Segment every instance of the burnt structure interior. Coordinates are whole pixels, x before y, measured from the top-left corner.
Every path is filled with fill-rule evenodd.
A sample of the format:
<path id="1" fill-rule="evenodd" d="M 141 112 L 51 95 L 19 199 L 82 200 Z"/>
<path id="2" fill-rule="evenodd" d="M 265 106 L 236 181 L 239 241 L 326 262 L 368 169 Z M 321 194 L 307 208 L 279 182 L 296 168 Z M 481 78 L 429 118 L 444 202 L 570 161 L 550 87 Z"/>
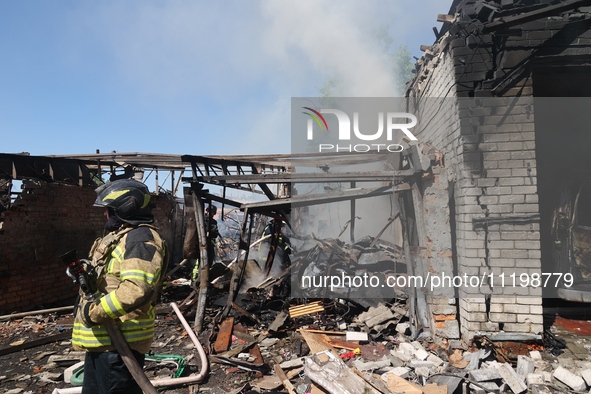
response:
<path id="1" fill-rule="evenodd" d="M 552 217 L 562 186 L 568 181 L 574 181 L 591 176 L 591 156 L 588 151 L 591 144 L 591 134 L 588 129 L 591 122 L 591 97 L 587 97 L 591 91 L 591 74 L 588 66 L 576 66 L 572 67 L 558 67 L 536 68 L 533 77 L 536 137 L 536 157 L 544 159 L 537 160 L 538 191 L 540 210 L 540 228 L 542 263 L 542 272 L 554 272 L 555 264 L 553 256 Z M 551 293 L 554 289 L 550 287 L 545 289 L 544 297 L 554 298 L 555 294 Z M 548 300 L 549 303 L 555 304 L 557 300 Z M 583 199 L 580 204 L 591 203 Z"/>

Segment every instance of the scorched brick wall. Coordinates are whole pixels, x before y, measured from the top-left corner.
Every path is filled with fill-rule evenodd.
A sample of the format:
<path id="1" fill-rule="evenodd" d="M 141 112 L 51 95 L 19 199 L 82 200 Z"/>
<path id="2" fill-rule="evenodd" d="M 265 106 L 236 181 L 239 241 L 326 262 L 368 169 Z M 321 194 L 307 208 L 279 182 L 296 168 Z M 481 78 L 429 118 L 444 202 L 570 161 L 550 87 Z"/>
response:
<path id="1" fill-rule="evenodd" d="M 0 232 L 0 314 L 43 306 L 72 298 L 76 295 L 77 288 L 65 273 L 65 266 L 57 257 L 70 249 L 78 249 L 80 257 L 85 257 L 94 240 L 102 234 L 105 221 L 104 210 L 93 206 L 96 195 L 93 188 L 54 184 L 44 184 L 40 186 L 28 186 L 12 209 L 3 213 Z M 175 203 L 162 196 L 153 196 L 152 200 L 157 206 L 154 212 L 156 223 L 165 239 L 170 243 L 172 239 L 170 217 Z"/>

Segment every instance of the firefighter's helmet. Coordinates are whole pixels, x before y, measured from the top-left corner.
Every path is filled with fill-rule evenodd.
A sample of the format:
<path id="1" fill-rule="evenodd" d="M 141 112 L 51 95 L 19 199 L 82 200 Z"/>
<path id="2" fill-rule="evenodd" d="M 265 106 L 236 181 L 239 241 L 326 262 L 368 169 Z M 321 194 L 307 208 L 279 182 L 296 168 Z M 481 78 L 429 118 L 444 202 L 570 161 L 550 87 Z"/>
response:
<path id="1" fill-rule="evenodd" d="M 140 182 L 132 179 L 122 179 L 102 185 L 95 190 L 98 196 L 93 206 L 98 206 L 111 208 L 115 214 L 121 221 L 134 225 L 149 223 L 153 223 L 152 208 L 150 201 L 150 194 L 147 186 Z"/>

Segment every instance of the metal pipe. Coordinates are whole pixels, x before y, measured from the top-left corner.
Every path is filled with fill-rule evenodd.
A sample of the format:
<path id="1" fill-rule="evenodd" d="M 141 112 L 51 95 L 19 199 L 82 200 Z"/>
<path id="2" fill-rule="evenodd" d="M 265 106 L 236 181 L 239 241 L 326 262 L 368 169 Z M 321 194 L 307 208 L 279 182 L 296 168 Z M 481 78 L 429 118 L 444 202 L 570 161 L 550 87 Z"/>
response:
<path id="1" fill-rule="evenodd" d="M 200 343 L 192 328 L 191 327 L 183 316 L 176 303 L 172 302 L 171 306 L 177 315 L 181 323 L 196 347 L 200 357 L 202 369 L 198 375 L 181 378 L 172 378 L 156 380 L 152 381 L 152 382 L 155 387 L 159 387 L 194 383 L 198 383 L 204 379 L 209 371 L 208 359 L 204 349 Z"/>
<path id="2" fill-rule="evenodd" d="M 205 351 L 194 332 L 183 316 L 177 305 L 174 302 L 170 304 L 195 346 L 200 356 L 201 364 L 201 370 L 198 375 L 180 378 L 171 378 L 155 380 L 150 380 L 154 387 L 172 386 L 179 385 L 197 383 L 203 380 L 209 372 L 209 366 L 207 356 Z M 82 387 L 71 387 L 73 388 L 59 389 L 55 388 L 52 394 L 81 394 L 82 390 Z"/>
<path id="3" fill-rule="evenodd" d="M 49 313 L 56 312 L 63 312 L 72 311 L 74 307 L 73 305 L 70 306 L 62 307 L 32 311 L 25 312 L 6 315 L 0 316 L 0 321 L 10 320 L 11 319 L 24 317 L 39 314 Z"/>

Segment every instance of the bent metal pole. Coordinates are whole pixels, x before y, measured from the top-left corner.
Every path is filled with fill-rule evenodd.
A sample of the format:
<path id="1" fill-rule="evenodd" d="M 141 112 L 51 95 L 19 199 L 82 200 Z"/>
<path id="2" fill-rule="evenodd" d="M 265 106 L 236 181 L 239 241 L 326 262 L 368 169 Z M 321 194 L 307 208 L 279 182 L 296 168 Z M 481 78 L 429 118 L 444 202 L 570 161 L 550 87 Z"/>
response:
<path id="1" fill-rule="evenodd" d="M 177 305 L 173 302 L 171 306 L 177 315 L 180 321 L 187 332 L 190 338 L 193 342 L 199 354 L 201 363 L 201 370 L 198 375 L 179 378 L 171 378 L 155 380 L 150 381 L 154 387 L 167 387 L 179 385 L 198 383 L 204 380 L 209 371 L 209 366 L 207 356 L 204 349 L 191 327 L 182 315 Z M 81 386 L 76 387 L 61 389 L 54 389 L 53 394 L 81 394 L 82 390 Z"/>

